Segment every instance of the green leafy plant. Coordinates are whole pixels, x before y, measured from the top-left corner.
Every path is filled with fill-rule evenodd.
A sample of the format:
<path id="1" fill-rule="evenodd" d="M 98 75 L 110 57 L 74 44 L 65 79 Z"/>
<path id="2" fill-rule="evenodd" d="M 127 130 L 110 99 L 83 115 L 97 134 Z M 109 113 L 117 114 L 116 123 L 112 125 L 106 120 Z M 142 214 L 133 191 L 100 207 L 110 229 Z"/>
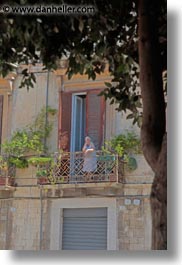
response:
<path id="1" fill-rule="evenodd" d="M 7 141 L 2 145 L 3 151 L 7 156 L 13 156 L 19 158 L 25 155 L 26 155 L 26 153 L 30 151 L 34 151 L 38 153 L 41 153 L 43 150 L 43 146 L 40 138 L 36 131 L 33 133 L 27 130 L 23 129 L 24 130 L 19 130 L 15 132 L 14 133 L 10 141 Z"/>
<path id="2" fill-rule="evenodd" d="M 40 165 L 44 165 L 49 164 L 53 162 L 53 158 L 51 157 L 32 157 L 28 159 L 28 163 L 33 165 L 35 166 Z"/>
<path id="3" fill-rule="evenodd" d="M 127 132 L 126 134 L 121 134 L 115 137 L 109 141 L 105 141 L 105 145 L 102 148 L 103 151 L 107 153 L 111 153 L 114 152 L 121 156 L 128 154 L 132 154 L 141 153 L 141 145 L 140 140 L 135 133 L 131 132 Z"/>
<path id="4" fill-rule="evenodd" d="M 26 155 L 31 152 L 35 153 L 39 156 L 47 151 L 47 147 L 45 145 L 45 141 L 49 136 L 53 127 L 53 123 L 49 121 L 50 122 L 46 122 L 46 115 L 55 115 L 56 111 L 57 110 L 50 107 L 46 107 L 48 108 L 43 107 L 40 112 L 35 118 L 32 124 L 28 125 L 24 128 L 22 130 L 18 130 L 14 132 L 10 140 L 5 142 L 2 146 L 2 152 L 8 159 L 9 164 L 12 164 L 19 168 L 24 168 L 28 166 L 28 162 L 26 158 Z"/>
<path id="5" fill-rule="evenodd" d="M 14 165 L 18 168 L 27 168 L 28 166 L 28 162 L 26 158 L 22 157 L 18 158 L 19 157 L 9 157 L 8 162 L 9 165 Z"/>
<path id="6" fill-rule="evenodd" d="M 43 177 L 43 183 L 45 180 L 47 184 L 48 179 L 49 177 L 49 181 L 50 181 L 52 169 L 54 164 L 53 158 L 51 157 L 32 157 L 28 159 L 28 163 L 36 167 L 37 169 L 36 171 L 36 175 L 37 179 L 38 177 L 40 182 L 41 180 Z"/>
<path id="7" fill-rule="evenodd" d="M 115 137 L 109 141 L 105 141 L 105 145 L 102 147 L 102 151 L 106 154 L 108 154 L 117 153 L 119 157 L 121 157 L 126 163 L 127 161 L 128 167 L 131 171 L 132 170 L 136 169 L 136 163 L 134 163 L 134 159 L 131 155 L 141 153 L 141 145 L 140 140 L 135 133 L 131 132 L 127 132 L 126 134 L 121 134 Z M 131 163 L 131 167 L 130 165 Z"/>
<path id="8" fill-rule="evenodd" d="M 14 166 L 12 167 L 10 167 L 8 161 L 6 157 L 0 156 L 0 186 L 3 185 L 3 186 L 6 185 L 13 186 L 15 184 L 14 179 L 15 175 Z"/>
<path id="9" fill-rule="evenodd" d="M 47 177 L 48 171 L 45 169 L 39 169 L 38 171 L 37 169 L 36 176 L 39 177 Z"/>
<path id="10" fill-rule="evenodd" d="M 45 182 L 47 183 L 56 184 L 56 182 L 58 179 L 54 177 L 55 172 L 55 168 L 57 165 L 57 159 L 60 160 L 63 154 L 63 150 L 59 150 L 59 151 L 54 157 L 50 156 L 44 157 L 32 157 L 28 159 L 28 163 L 36 167 L 37 169 L 36 173 L 36 177 L 38 177 L 40 182 L 40 178 L 42 178 L 47 181 Z M 59 182 L 63 183 L 64 181 L 64 177 L 60 176 L 59 178 Z"/>
<path id="11" fill-rule="evenodd" d="M 57 110 L 48 106 L 47 108 L 45 107 L 42 108 L 40 112 L 36 117 L 33 123 L 32 124 L 27 126 L 27 129 L 32 137 L 32 138 L 35 137 L 35 141 L 39 139 L 39 143 L 42 143 L 42 148 L 47 148 L 44 146 L 44 142 L 45 138 L 48 138 L 51 132 L 53 127 L 53 123 L 50 120 L 51 117 L 49 116 L 52 116 L 56 114 Z M 49 117 L 49 121 L 46 121 L 46 116 Z"/>
<path id="12" fill-rule="evenodd" d="M 0 155 L 0 170 L 8 171 L 6 170 L 8 170 L 8 166 L 7 162 L 2 155 L 1 157 Z"/>

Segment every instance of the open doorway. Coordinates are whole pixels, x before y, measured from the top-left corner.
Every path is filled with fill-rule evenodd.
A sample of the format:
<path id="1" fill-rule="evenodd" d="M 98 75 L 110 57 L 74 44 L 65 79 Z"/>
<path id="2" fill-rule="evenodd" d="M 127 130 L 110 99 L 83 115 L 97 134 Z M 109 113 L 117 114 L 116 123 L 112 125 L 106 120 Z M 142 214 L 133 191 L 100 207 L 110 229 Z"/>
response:
<path id="1" fill-rule="evenodd" d="M 79 93 L 77 94 L 73 94 L 72 97 L 72 109 L 71 128 L 71 152 L 81 151 L 84 143 L 85 134 L 86 124 L 86 93 Z"/>

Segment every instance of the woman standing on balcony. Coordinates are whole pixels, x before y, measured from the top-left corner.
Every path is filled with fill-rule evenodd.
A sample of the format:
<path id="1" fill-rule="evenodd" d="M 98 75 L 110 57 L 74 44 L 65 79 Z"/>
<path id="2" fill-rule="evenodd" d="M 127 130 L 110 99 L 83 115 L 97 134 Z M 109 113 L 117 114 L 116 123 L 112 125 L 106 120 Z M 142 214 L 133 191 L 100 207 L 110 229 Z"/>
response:
<path id="1" fill-rule="evenodd" d="M 85 143 L 82 149 L 82 150 L 84 154 L 84 160 L 83 167 L 83 171 L 88 173 L 87 176 L 87 180 L 90 181 L 91 173 L 92 172 L 96 170 L 97 166 L 97 161 L 96 156 L 95 147 L 91 140 L 91 138 L 87 136 L 86 138 L 85 136 Z"/>

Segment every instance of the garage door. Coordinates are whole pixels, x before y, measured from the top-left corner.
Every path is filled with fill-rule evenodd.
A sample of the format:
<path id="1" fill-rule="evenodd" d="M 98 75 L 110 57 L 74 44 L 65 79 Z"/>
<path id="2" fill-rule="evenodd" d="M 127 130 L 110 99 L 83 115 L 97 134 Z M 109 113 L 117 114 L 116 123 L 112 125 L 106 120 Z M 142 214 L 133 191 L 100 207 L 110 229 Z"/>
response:
<path id="1" fill-rule="evenodd" d="M 103 250 L 107 249 L 107 208 L 78 208 L 74 209 L 63 209 L 63 230 L 62 245 L 62 249 L 67 250 Z"/>

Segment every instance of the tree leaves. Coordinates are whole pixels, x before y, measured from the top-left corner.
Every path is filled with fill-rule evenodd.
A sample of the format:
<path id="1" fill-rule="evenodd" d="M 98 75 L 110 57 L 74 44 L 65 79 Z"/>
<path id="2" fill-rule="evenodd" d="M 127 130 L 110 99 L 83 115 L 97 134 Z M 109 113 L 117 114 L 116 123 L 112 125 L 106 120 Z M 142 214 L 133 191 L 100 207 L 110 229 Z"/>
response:
<path id="1" fill-rule="evenodd" d="M 22 78 L 21 84 L 20 84 L 19 88 L 25 88 L 23 87 L 27 88 L 28 91 L 29 89 L 34 87 L 34 85 L 36 82 L 36 78 L 34 74 L 35 73 L 28 73 L 28 69 L 24 69 L 22 72 L 23 77 Z"/>
<path id="2" fill-rule="evenodd" d="M 0 31 L 1 35 L 0 42 L 0 71 L 4 76 L 10 71 L 15 70 L 9 63 L 27 64 L 32 63 L 42 62 L 46 69 L 56 69 L 58 66 L 57 62 L 65 55 L 68 57 L 69 63 L 67 71 L 69 79 L 75 74 L 86 74 L 89 79 L 95 80 L 97 75 L 101 74 L 105 69 L 107 63 L 112 79 L 111 84 L 105 83 L 106 87 L 101 95 L 104 95 L 105 99 L 111 99 L 111 104 L 118 103 L 118 111 L 124 111 L 129 110 L 135 114 L 134 122 L 140 119 L 141 98 L 139 86 L 138 47 L 137 22 L 137 1 L 114 1 L 102 0 L 97 3 L 97 11 L 94 15 L 90 16 L 79 15 L 75 16 L 34 16 L 8 15 L 1 14 L 0 21 Z M 166 5 L 165 1 L 161 1 L 161 13 L 159 16 L 159 33 L 160 43 L 160 47 L 163 69 L 166 69 L 166 63 L 165 59 L 166 49 Z M 26 87 L 29 89 L 34 86 L 35 78 L 33 74 L 26 72 L 22 72 L 23 76 L 21 88 Z M 26 0 L 25 4 L 37 4 L 34 0 Z M 80 4 L 79 1 L 68 0 L 68 4 Z M 57 0 L 56 5 L 62 4 L 62 0 Z M 88 4 L 87 1 L 82 0 L 82 4 Z M 8 4 L 13 4 L 14 2 L 10 0 Z M 95 4 L 95 1 L 90 1 L 90 4 Z M 17 0 L 16 3 L 20 4 L 21 0 Z M 3 0 L 2 4 L 7 2 Z"/>

